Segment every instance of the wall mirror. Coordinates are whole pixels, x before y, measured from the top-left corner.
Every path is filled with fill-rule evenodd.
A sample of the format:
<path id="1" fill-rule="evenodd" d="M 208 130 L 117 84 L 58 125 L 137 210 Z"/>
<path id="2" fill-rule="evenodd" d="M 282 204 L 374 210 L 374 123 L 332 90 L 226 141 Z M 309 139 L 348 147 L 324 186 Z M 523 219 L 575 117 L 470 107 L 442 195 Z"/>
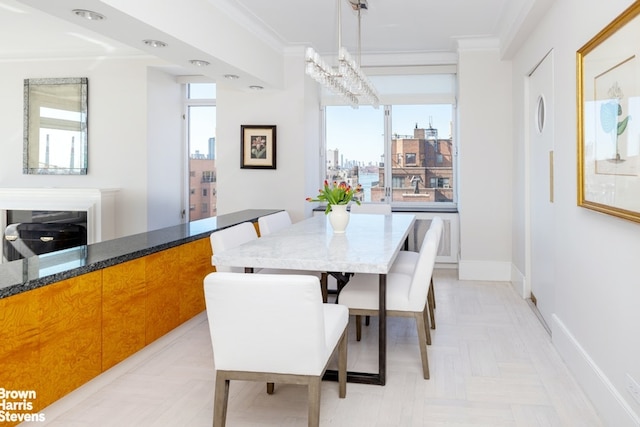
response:
<path id="1" fill-rule="evenodd" d="M 83 175 L 87 174 L 87 132 L 88 78 L 42 78 L 38 79 L 24 79 L 24 135 L 23 174 L 72 174 Z"/>

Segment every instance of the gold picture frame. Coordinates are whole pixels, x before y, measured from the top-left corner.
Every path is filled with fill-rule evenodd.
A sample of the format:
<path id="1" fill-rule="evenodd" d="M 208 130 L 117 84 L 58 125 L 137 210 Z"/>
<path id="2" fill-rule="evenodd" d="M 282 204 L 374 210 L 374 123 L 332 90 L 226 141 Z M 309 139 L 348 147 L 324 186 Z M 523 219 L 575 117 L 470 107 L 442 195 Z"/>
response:
<path id="1" fill-rule="evenodd" d="M 260 169 L 276 169 L 276 125 L 241 125 L 241 168 Z"/>
<path id="2" fill-rule="evenodd" d="M 640 2 L 636 2 L 577 51 L 578 166 L 578 206 L 640 223 L 640 46 L 637 42 L 640 36 Z"/>

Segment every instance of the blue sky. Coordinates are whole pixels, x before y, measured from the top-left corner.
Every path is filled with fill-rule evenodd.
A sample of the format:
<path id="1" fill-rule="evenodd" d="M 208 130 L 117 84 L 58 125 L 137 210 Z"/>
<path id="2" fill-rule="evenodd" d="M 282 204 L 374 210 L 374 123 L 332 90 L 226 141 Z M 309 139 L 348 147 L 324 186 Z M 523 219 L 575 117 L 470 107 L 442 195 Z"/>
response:
<path id="1" fill-rule="evenodd" d="M 384 151 L 384 111 L 382 107 L 375 109 L 369 106 L 361 106 L 357 110 L 347 106 L 327 108 L 327 149 L 338 149 L 340 154 L 344 159 L 363 161 L 365 165 L 379 162 Z M 428 128 L 430 123 L 434 128 L 438 129 L 438 136 L 446 138 L 450 136 L 450 127 L 452 112 L 452 107 L 448 104 L 437 104 L 433 105 L 405 105 L 392 107 L 392 134 L 406 135 L 413 136 L 413 131 L 416 125 L 420 128 Z"/>

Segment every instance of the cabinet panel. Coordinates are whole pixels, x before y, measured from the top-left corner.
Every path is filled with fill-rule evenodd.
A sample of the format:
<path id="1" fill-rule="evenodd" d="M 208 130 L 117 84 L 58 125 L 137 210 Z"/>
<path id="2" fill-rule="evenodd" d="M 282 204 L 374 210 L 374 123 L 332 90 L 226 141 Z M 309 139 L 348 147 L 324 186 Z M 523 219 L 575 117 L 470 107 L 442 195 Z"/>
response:
<path id="1" fill-rule="evenodd" d="M 208 237 L 182 246 L 180 263 L 182 267 L 181 269 L 180 292 L 180 319 L 182 323 L 190 319 L 201 312 L 205 310 L 203 281 L 205 276 L 214 270 L 211 264 L 211 247 Z"/>
<path id="2" fill-rule="evenodd" d="M 103 269 L 102 274 L 103 309 L 102 316 L 102 326 L 103 330 L 102 341 L 102 369 L 106 370 L 141 349 L 145 346 L 145 301 L 146 297 L 145 274 L 145 257 Z"/>
<path id="3" fill-rule="evenodd" d="M 32 297 L 33 294 L 38 294 L 40 290 L 35 290 L 6 298 L 0 299 L 0 386 L 8 390 L 34 390 L 39 395 L 40 390 L 39 365 L 39 325 L 37 299 Z"/>
<path id="4" fill-rule="evenodd" d="M 96 271 L 50 285 L 42 288 L 38 299 L 40 324 L 40 367 L 41 391 L 38 395 L 39 404 L 48 405 L 101 373 L 101 271 Z"/>
<path id="5" fill-rule="evenodd" d="M 146 305 L 145 309 L 146 339 L 146 344 L 153 342 L 180 324 L 180 254 L 184 245 L 170 249 L 147 256 L 145 265 L 146 287 Z"/>

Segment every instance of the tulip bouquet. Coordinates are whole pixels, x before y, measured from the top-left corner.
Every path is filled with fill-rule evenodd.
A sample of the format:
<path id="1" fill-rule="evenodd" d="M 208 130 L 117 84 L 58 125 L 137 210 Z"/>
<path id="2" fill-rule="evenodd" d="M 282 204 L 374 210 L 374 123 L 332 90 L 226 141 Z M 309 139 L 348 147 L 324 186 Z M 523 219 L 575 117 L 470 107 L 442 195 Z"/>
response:
<path id="1" fill-rule="evenodd" d="M 362 187 L 359 183 L 355 188 L 343 182 L 339 183 L 335 180 L 330 186 L 328 180 L 324 180 L 323 188 L 319 189 L 319 195 L 315 198 L 309 197 L 305 199 L 310 202 L 327 202 L 327 206 L 325 212 L 327 215 L 331 210 L 331 205 L 346 205 L 352 200 L 360 206 L 360 201 L 356 199 L 353 199 L 354 195 L 362 191 Z"/>

